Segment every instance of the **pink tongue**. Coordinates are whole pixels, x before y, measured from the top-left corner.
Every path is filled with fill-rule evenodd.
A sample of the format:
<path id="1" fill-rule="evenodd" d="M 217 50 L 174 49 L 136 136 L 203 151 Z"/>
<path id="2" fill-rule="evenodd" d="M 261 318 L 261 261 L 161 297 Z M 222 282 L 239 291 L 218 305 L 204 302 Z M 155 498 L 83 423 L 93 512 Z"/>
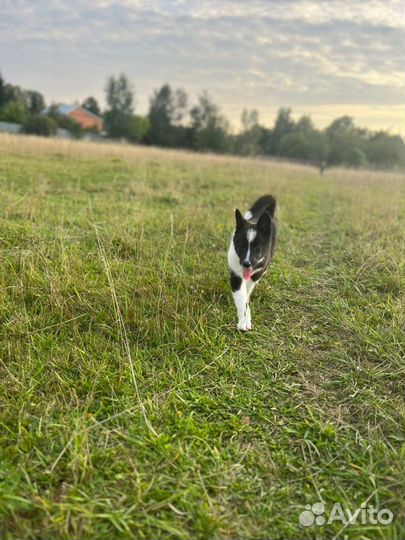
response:
<path id="1" fill-rule="evenodd" d="M 243 271 L 243 277 L 245 280 L 249 280 L 251 277 L 253 273 L 253 269 L 248 269 L 244 268 Z"/>

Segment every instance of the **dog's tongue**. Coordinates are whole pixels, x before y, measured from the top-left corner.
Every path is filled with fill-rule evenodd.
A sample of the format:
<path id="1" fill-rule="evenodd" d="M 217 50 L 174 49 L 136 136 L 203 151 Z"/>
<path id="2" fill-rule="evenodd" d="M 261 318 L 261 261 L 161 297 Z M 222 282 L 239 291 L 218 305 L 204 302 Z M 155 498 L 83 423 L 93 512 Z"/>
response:
<path id="1" fill-rule="evenodd" d="M 249 269 L 244 268 L 243 271 L 243 277 L 245 280 L 249 280 L 251 277 L 253 273 L 253 269 L 249 268 Z"/>

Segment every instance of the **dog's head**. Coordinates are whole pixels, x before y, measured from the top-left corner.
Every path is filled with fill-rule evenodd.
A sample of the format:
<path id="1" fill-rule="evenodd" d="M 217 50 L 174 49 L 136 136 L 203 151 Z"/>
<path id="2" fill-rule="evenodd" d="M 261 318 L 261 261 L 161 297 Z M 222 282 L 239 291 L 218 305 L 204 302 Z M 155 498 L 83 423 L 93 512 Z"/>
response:
<path id="1" fill-rule="evenodd" d="M 243 268 L 243 275 L 245 279 L 250 279 L 255 270 L 260 269 L 264 264 L 265 257 L 271 240 L 271 222 L 272 218 L 268 212 L 263 212 L 257 222 L 251 221 L 244 218 L 237 208 L 235 212 L 236 224 L 236 228 L 233 241 L 236 253 L 239 258 L 240 263 Z"/>

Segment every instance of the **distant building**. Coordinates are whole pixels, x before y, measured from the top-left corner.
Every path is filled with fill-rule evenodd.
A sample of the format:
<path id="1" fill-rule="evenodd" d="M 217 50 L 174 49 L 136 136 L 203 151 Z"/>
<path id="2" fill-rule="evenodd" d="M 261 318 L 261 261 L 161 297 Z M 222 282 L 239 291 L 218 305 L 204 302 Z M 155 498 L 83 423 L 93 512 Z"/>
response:
<path id="1" fill-rule="evenodd" d="M 102 118 L 98 116 L 77 104 L 72 105 L 58 105 L 57 110 L 61 115 L 66 115 L 72 118 L 77 122 L 85 129 L 97 129 L 97 131 L 102 132 L 104 131 L 104 122 Z"/>
<path id="2" fill-rule="evenodd" d="M 22 125 L 18 123 L 13 123 L 0 121 L 0 132 L 11 133 L 15 134 L 16 133 L 20 133 L 22 130 Z"/>

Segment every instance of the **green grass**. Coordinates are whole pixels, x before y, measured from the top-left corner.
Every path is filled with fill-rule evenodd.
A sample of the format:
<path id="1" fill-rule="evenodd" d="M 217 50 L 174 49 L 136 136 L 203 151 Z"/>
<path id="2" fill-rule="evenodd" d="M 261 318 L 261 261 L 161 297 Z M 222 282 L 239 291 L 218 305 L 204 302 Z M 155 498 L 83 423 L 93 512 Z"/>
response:
<path id="1" fill-rule="evenodd" d="M 0 539 L 287 539 L 332 538 L 401 540 L 404 536 L 404 287 L 404 200 L 401 175 L 331 170 L 321 179 L 315 169 L 271 162 L 202 156 L 163 151 L 2 136 L 0 140 L 0 180 L 1 312 Z M 253 332 L 244 335 L 236 332 L 236 315 L 228 285 L 226 254 L 235 206 L 245 210 L 256 196 L 272 192 L 278 199 L 279 240 L 273 266 L 252 295 Z M 392 525 L 331 525 L 302 527 L 297 519 L 305 504 L 324 501 L 328 512 L 336 501 L 353 511 L 363 502 L 394 512 Z"/>

